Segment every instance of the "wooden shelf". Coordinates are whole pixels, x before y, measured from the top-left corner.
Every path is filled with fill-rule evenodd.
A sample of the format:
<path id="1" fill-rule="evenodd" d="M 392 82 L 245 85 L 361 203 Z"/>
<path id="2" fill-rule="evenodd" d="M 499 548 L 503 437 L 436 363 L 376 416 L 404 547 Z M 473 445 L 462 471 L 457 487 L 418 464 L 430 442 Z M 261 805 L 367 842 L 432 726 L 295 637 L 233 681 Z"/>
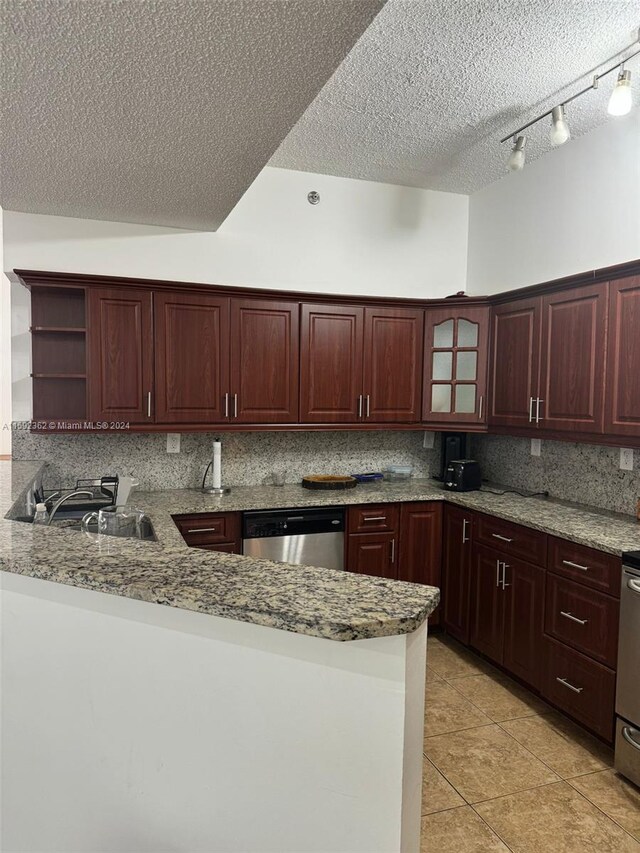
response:
<path id="1" fill-rule="evenodd" d="M 86 334 L 86 329 L 82 327 L 47 326 L 31 326 L 29 331 L 36 333 L 42 332 L 49 333 L 61 333 L 82 334 Z"/>
<path id="2" fill-rule="evenodd" d="M 86 379 L 86 374 L 82 373 L 31 373 L 32 378 L 43 379 Z"/>

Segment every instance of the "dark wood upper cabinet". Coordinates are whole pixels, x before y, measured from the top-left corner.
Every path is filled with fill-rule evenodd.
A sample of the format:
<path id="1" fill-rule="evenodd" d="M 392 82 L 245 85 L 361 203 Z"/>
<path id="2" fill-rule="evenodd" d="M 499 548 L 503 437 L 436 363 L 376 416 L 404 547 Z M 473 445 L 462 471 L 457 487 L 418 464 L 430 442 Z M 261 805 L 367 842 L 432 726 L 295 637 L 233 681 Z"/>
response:
<path id="1" fill-rule="evenodd" d="M 507 669 L 535 689 L 539 689 L 542 675 L 541 652 L 543 641 L 543 623 L 545 588 L 545 569 L 513 558 L 507 558 L 503 569 L 505 582 L 504 647 L 502 664 Z"/>
<path id="2" fill-rule="evenodd" d="M 542 336 L 539 399 L 536 405 L 540 427 L 546 429 L 598 433 L 603 430 L 603 407 L 605 374 L 608 288 L 606 283 L 584 286 L 548 295 L 542 299 Z M 640 325 L 635 326 L 636 339 L 640 337 Z"/>
<path id="3" fill-rule="evenodd" d="M 292 423 L 298 421 L 299 353 L 299 305 L 295 302 L 282 302 L 274 300 L 231 299 L 230 417 L 242 423 Z"/>
<path id="4" fill-rule="evenodd" d="M 88 383 L 90 416 L 95 421 L 127 421 L 133 423 L 153 422 L 153 364 L 152 297 L 150 290 L 123 288 L 88 288 Z"/>
<path id="5" fill-rule="evenodd" d="M 364 409 L 363 414 L 364 420 L 377 423 L 392 422 L 404 422 L 411 423 L 420 421 L 420 411 L 422 384 L 422 357 L 424 312 L 420 310 L 380 308 L 365 308 L 364 345 Z"/>
<path id="6" fill-rule="evenodd" d="M 640 437 L 640 275 L 610 282 L 609 324 L 607 386 L 605 417 L 605 432 L 623 436 Z"/>
<path id="7" fill-rule="evenodd" d="M 363 360 L 364 308 L 360 306 L 346 306 L 302 304 L 301 314 L 300 421 L 307 423 L 351 423 L 361 419 L 363 410 Z"/>
<path id="8" fill-rule="evenodd" d="M 443 520 L 442 577 L 442 621 L 447 632 L 464 644 L 469 644 L 469 591 L 473 534 L 473 514 L 469 511 L 447 504 L 444 508 Z"/>
<path id="9" fill-rule="evenodd" d="M 487 423 L 487 375 L 489 320 L 490 311 L 488 306 L 467 306 L 453 305 L 449 307 L 426 311 L 423 376 L 424 380 L 422 419 L 425 423 L 452 425 L 458 424 L 476 428 Z"/>
<path id="10" fill-rule="evenodd" d="M 156 418 L 157 423 L 215 423 L 225 420 L 229 406 L 229 299 L 197 293 L 171 292 L 156 292 L 154 296 L 156 350 L 155 354 Z"/>
<path id="11" fill-rule="evenodd" d="M 538 396 L 540 332 L 541 320 L 541 301 L 538 297 L 495 306 L 493 313 L 491 355 L 492 366 L 489 423 L 495 425 L 517 427 L 535 427 L 535 400 Z"/>

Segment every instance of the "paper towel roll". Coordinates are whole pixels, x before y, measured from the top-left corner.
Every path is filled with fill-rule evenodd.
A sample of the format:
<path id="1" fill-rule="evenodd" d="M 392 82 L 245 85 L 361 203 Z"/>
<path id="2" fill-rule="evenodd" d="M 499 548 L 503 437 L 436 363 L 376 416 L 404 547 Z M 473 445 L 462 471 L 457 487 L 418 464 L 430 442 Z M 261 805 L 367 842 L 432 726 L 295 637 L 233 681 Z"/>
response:
<path id="1" fill-rule="evenodd" d="M 213 488 L 217 489 L 221 488 L 221 443 L 218 439 L 213 442 L 213 459 L 212 468 Z"/>

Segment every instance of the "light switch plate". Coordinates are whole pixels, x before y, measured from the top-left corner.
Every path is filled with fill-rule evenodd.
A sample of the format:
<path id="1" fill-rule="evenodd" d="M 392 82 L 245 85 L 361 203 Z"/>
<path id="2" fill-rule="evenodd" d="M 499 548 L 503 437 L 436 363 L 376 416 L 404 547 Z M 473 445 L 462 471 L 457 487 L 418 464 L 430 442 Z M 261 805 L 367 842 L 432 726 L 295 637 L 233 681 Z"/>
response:
<path id="1" fill-rule="evenodd" d="M 634 456 L 633 455 L 633 449 L 627 448 L 620 448 L 620 453 L 619 468 L 622 470 L 632 471 L 633 469 Z"/>
<path id="2" fill-rule="evenodd" d="M 167 435 L 167 453 L 180 453 L 180 444 L 181 434 L 169 433 Z"/>
<path id="3" fill-rule="evenodd" d="M 426 431 L 424 432 L 423 447 L 426 449 L 433 449 L 435 445 L 435 432 Z"/>
<path id="4" fill-rule="evenodd" d="M 537 456 L 538 458 L 541 454 L 541 439 L 535 438 L 531 438 L 531 449 L 530 451 L 532 456 Z"/>

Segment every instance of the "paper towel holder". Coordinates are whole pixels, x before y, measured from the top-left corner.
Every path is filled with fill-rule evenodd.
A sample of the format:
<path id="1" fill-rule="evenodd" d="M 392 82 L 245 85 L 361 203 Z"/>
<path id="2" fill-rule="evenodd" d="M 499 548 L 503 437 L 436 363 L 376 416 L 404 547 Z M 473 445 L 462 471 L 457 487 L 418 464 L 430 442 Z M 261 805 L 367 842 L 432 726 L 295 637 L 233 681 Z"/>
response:
<path id="1" fill-rule="evenodd" d="M 220 496 L 228 494 L 232 491 L 229 486 L 223 486 L 219 488 L 208 487 L 205 485 L 208 472 L 212 466 L 212 459 L 208 464 L 203 475 L 201 492 L 213 496 Z"/>

